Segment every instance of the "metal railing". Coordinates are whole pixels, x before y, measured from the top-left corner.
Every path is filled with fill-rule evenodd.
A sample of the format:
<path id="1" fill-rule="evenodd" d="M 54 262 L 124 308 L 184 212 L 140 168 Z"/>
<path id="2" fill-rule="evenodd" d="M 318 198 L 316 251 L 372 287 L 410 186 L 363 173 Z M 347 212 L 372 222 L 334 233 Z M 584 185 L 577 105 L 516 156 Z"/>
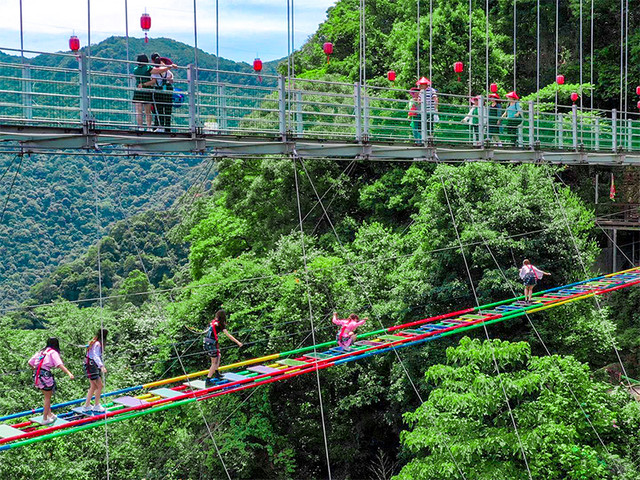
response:
<path id="1" fill-rule="evenodd" d="M 17 56 L 3 56 L 0 62 L 0 124 L 8 125 L 80 128 L 107 130 L 150 130 L 162 128 L 161 115 L 171 125 L 163 125 L 168 132 L 210 136 L 225 135 L 366 142 L 374 141 L 426 145 L 446 145 L 468 147 L 514 147 L 522 149 L 544 149 L 605 152 L 640 151 L 640 121 L 637 113 L 584 109 L 573 106 L 520 102 L 521 114 L 515 118 L 504 118 L 486 96 L 476 97 L 476 103 L 471 104 L 468 97 L 438 93 L 437 105 L 422 91 L 412 99 L 410 91 L 321 80 L 289 79 L 283 76 L 261 75 L 251 72 L 219 71 L 191 66 L 174 68 L 173 91 L 145 90 L 152 113 L 150 118 L 137 112 L 132 100 L 137 88 L 135 77 L 127 74 L 136 64 L 122 60 L 60 53 L 44 53 L 30 63 Z"/>

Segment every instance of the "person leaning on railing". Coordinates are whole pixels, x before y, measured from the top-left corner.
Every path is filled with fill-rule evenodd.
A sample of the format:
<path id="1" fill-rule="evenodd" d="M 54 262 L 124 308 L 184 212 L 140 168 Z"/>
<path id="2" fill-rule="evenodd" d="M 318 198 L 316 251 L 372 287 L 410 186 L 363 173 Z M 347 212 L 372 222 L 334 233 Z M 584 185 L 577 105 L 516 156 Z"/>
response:
<path id="1" fill-rule="evenodd" d="M 521 124 L 523 120 L 523 116 L 522 109 L 519 102 L 519 97 L 514 90 L 506 94 L 509 104 L 502 115 L 500 122 L 504 125 L 505 129 L 504 132 L 507 137 L 507 141 L 512 142 L 513 146 L 517 146 L 518 136 L 518 128 Z"/>
<path id="2" fill-rule="evenodd" d="M 150 78 L 154 81 L 153 104 L 154 116 L 155 120 L 153 125 L 157 126 L 156 131 L 163 132 L 170 132 L 173 101 L 173 86 L 174 76 L 170 69 L 162 73 L 152 73 Z M 164 57 L 160 57 L 158 53 L 153 53 L 151 56 L 152 61 L 155 65 L 176 67 L 169 58 Z"/>
<path id="3" fill-rule="evenodd" d="M 136 113 L 137 126 L 141 128 L 146 125 L 147 129 L 151 129 L 152 119 L 153 87 L 156 81 L 151 79 L 151 75 L 155 73 L 163 73 L 176 66 L 174 65 L 167 65 L 156 67 L 149 65 L 149 59 L 144 53 L 137 56 L 138 64 L 133 72 L 136 83 L 136 87 L 133 97 L 133 101 Z"/>

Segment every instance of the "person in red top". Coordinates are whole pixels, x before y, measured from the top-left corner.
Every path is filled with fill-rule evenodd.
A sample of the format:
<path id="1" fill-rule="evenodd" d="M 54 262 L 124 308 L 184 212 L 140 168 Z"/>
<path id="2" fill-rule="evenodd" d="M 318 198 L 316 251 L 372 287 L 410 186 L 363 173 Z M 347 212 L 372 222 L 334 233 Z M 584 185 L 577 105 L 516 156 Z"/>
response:
<path id="1" fill-rule="evenodd" d="M 54 368 L 59 368 L 67 374 L 72 380 L 75 376 L 65 367 L 60 356 L 60 350 L 58 338 L 52 337 L 47 340 L 46 348 L 34 354 L 28 362 L 29 366 L 34 370 L 33 378 L 35 387 L 41 390 L 44 395 L 44 399 L 43 418 L 42 425 L 53 424 L 58 417 L 51 412 L 51 398 L 56 388 L 56 383 L 51 370 Z"/>
<path id="2" fill-rule="evenodd" d="M 220 332 L 224 333 L 228 338 L 236 343 L 240 348 L 244 345 L 231 335 L 226 328 L 226 312 L 223 310 L 218 310 L 215 314 L 210 325 L 206 331 L 203 343 L 204 352 L 211 358 L 211 365 L 209 369 L 205 383 L 206 387 L 213 386 L 214 382 L 213 377 L 220 380 L 220 375 L 218 371 L 221 358 L 221 352 L 219 346 L 218 340 Z"/>

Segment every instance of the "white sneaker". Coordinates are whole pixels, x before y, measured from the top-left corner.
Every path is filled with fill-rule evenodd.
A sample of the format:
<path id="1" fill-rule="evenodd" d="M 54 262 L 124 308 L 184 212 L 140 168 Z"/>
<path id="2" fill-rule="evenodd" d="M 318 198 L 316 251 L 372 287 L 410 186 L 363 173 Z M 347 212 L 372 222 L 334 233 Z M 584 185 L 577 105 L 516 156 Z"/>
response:
<path id="1" fill-rule="evenodd" d="M 92 409 L 91 405 L 85 405 L 81 407 L 81 411 L 85 413 L 87 413 L 92 411 Z"/>
<path id="2" fill-rule="evenodd" d="M 92 410 L 94 411 L 92 412 L 104 413 L 106 410 L 102 405 L 98 404 L 99 405 L 95 405 Z"/>
<path id="3" fill-rule="evenodd" d="M 41 425 L 48 425 L 52 424 L 57 420 L 57 416 L 55 415 L 50 416 L 52 417 L 48 417 L 48 419 L 43 419 L 43 422 L 42 420 Z"/>

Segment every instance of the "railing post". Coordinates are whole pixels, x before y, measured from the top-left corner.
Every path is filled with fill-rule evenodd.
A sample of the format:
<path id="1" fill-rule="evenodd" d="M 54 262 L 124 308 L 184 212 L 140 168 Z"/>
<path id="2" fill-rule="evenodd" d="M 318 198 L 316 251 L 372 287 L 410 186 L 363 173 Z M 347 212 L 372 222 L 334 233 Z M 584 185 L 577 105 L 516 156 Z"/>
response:
<path id="1" fill-rule="evenodd" d="M 369 132 L 369 95 L 368 97 L 366 86 L 364 86 L 364 92 L 362 106 L 363 104 L 363 129 L 362 136 L 364 141 L 368 140 Z"/>
<path id="2" fill-rule="evenodd" d="M 188 95 L 189 97 L 189 128 L 192 133 L 196 133 L 198 125 L 197 112 L 197 101 L 196 97 L 197 93 L 197 72 L 193 64 L 189 64 L 187 67 Z"/>
<path id="3" fill-rule="evenodd" d="M 427 118 L 426 92 L 426 90 L 422 89 L 419 91 L 420 99 L 421 123 L 421 140 L 423 144 L 426 143 L 427 139 L 429 135 L 428 123 L 430 119 Z"/>
<path id="4" fill-rule="evenodd" d="M 563 115 L 562 113 L 558 113 L 556 119 L 557 117 L 558 125 L 558 133 L 559 137 L 558 146 L 559 148 L 563 148 L 564 144 L 564 128 Z"/>
<path id="5" fill-rule="evenodd" d="M 299 91 L 295 91 L 295 99 L 296 107 L 295 105 L 296 119 L 296 133 L 301 136 L 303 132 L 303 121 L 302 98 L 302 93 Z"/>
<path id="6" fill-rule="evenodd" d="M 359 83 L 354 83 L 354 111 L 356 131 L 356 140 L 360 143 L 362 140 L 362 135 L 361 114 L 362 106 L 361 87 Z"/>
<path id="7" fill-rule="evenodd" d="M 228 120 L 227 101 L 226 88 L 224 84 L 218 84 L 219 96 L 219 104 L 220 108 L 219 117 L 218 121 L 220 134 L 226 134 L 228 129 Z"/>
<path id="8" fill-rule="evenodd" d="M 578 141 L 577 118 L 577 105 L 574 104 L 572 107 L 572 146 L 574 150 L 577 150 L 578 145 Z"/>
<path id="9" fill-rule="evenodd" d="M 633 135 L 632 124 L 632 120 L 631 120 L 627 118 L 626 122 L 627 126 L 626 125 L 627 131 L 627 150 L 632 152 L 633 148 Z"/>
<path id="10" fill-rule="evenodd" d="M 281 74 L 278 78 L 278 94 L 279 116 L 279 133 L 283 141 L 286 141 L 287 128 L 286 121 L 286 90 L 285 77 Z"/>
<path id="11" fill-rule="evenodd" d="M 613 152 L 617 152 L 618 149 L 617 144 L 617 110 L 613 108 L 612 113 L 612 148 Z"/>
<path id="12" fill-rule="evenodd" d="M 479 96 L 478 103 L 478 136 L 479 134 L 478 141 L 480 146 L 484 146 L 484 137 L 485 139 L 484 130 L 485 126 L 484 115 L 484 101 L 482 96 Z"/>
<path id="13" fill-rule="evenodd" d="M 22 74 L 23 82 L 22 80 L 23 104 L 23 112 L 24 118 L 28 119 L 32 119 L 33 115 L 32 108 L 33 103 L 32 98 L 32 91 L 31 72 L 30 65 L 24 64 L 22 67 Z"/>
<path id="14" fill-rule="evenodd" d="M 534 105 L 532 100 L 531 99 L 528 103 L 529 125 L 529 144 L 530 148 L 534 147 L 535 138 L 534 125 Z"/>
<path id="15" fill-rule="evenodd" d="M 85 52 L 81 52 L 77 58 L 79 63 L 80 99 L 80 118 L 82 123 L 86 126 L 89 122 L 91 118 L 90 109 L 90 103 L 87 66 L 87 60 Z"/>
<path id="16" fill-rule="evenodd" d="M 595 131 L 595 149 L 597 152 L 600 148 L 600 124 L 599 119 L 597 116 L 595 119 L 595 123 L 594 127 Z"/>
<path id="17" fill-rule="evenodd" d="M 135 77 L 132 75 L 127 75 L 127 82 L 128 92 L 131 94 L 135 93 L 135 90 L 137 86 Z M 137 125 L 137 114 L 135 109 L 135 105 L 132 101 L 130 104 L 131 119 L 132 117 L 131 125 Z"/>

